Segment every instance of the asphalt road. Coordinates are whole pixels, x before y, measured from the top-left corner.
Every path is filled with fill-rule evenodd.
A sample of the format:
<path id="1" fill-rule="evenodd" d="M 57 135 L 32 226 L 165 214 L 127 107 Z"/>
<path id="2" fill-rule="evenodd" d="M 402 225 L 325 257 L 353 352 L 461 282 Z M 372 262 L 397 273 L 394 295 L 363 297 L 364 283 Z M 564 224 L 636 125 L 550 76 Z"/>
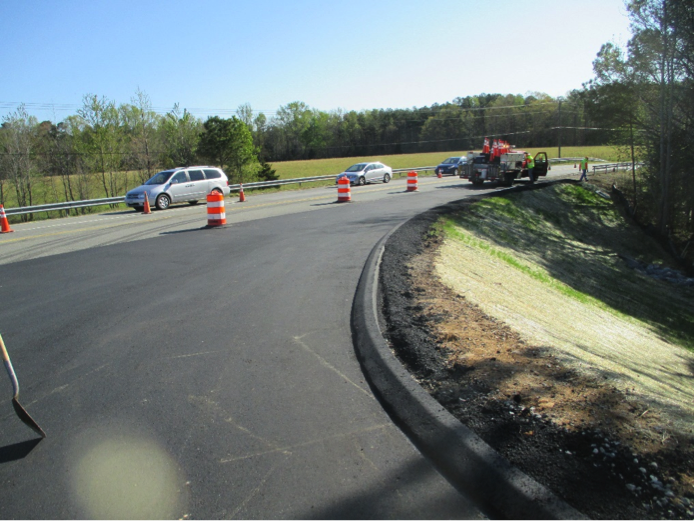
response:
<path id="1" fill-rule="evenodd" d="M 145 215 L 121 212 L 32 224 L 14 225 L 15 233 L 0 236 L 0 328 L 21 385 L 20 401 L 49 436 L 41 441 L 13 415 L 9 379 L 0 378 L 0 461 L 0 518 L 465 518 L 478 518 L 484 515 L 437 473 L 386 415 L 368 387 L 354 353 L 350 329 L 350 311 L 359 275 L 372 246 L 398 223 L 430 207 L 481 192 L 457 178 L 421 179 L 419 193 L 405 193 L 405 181 L 353 188 L 353 204 L 336 204 L 335 188 L 248 197 L 247 203 L 228 203 L 226 228 L 207 230 L 204 204 Z"/>

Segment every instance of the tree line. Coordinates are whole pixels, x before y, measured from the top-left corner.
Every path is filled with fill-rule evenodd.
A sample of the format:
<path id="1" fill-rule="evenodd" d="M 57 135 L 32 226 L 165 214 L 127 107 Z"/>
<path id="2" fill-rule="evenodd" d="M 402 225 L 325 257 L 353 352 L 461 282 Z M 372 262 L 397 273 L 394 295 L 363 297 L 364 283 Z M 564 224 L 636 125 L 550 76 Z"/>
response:
<path id="1" fill-rule="evenodd" d="M 120 195 L 133 185 L 141 183 L 162 168 L 208 163 L 223 167 L 235 182 L 274 178 L 269 162 L 292 160 L 479 149 L 484 137 L 500 137 L 521 146 L 542 146 L 561 141 L 565 145 L 604 144 L 608 138 L 604 134 L 583 132 L 578 125 L 589 125 L 579 92 L 572 92 L 564 103 L 545 94 L 517 95 L 485 94 L 456 99 L 448 103 L 409 109 L 379 109 L 364 111 L 320 111 L 298 101 L 281 107 L 271 116 L 256 112 L 247 104 L 241 105 L 231 118 L 209 117 L 204 121 L 177 105 L 163 116 L 155 111 L 147 94 L 138 90 L 130 103 L 118 105 L 112 100 L 92 94 L 84 95 L 81 108 L 60 122 L 40 121 L 28 114 L 23 104 L 4 118 L 0 130 L 0 205 L 7 200 L 7 190 L 12 190 L 19 206 L 33 205 L 34 199 L 33 186 L 42 175 L 62 179 L 62 197 L 70 201 L 88 197 L 88 178 L 97 178 L 104 198 Z"/>
<path id="2" fill-rule="evenodd" d="M 632 35 L 625 51 L 611 42 L 602 46 L 594 63 L 595 78 L 586 84 L 581 93 L 590 117 L 616 129 L 611 134 L 611 142 L 625 147 L 634 159 L 645 162 L 646 166 L 638 172 L 633 169 L 632 185 L 628 191 L 634 215 L 643 223 L 653 225 L 662 236 L 668 236 L 680 243 L 692 267 L 693 225 L 693 112 L 693 2 L 689 0 L 632 0 L 626 3 Z"/>

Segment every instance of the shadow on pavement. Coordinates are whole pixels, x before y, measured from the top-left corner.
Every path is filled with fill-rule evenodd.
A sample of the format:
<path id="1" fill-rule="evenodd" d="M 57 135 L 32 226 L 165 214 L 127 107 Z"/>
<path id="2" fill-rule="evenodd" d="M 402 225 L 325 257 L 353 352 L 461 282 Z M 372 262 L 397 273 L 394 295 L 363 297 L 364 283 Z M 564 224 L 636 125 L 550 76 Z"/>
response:
<path id="1" fill-rule="evenodd" d="M 348 495 L 333 504 L 320 505 L 307 512 L 303 512 L 297 517 L 305 519 L 394 519 L 394 514 L 401 519 L 435 519 L 439 518 L 470 519 L 481 519 L 485 516 L 472 501 L 451 488 L 443 489 L 435 484 L 441 477 L 429 461 L 421 456 L 410 460 L 384 476 L 378 485 L 365 487 L 360 493 Z M 414 500 L 410 502 L 408 498 L 422 498 L 422 487 L 433 492 L 426 501 Z"/>
<path id="2" fill-rule="evenodd" d="M 0 447 L 0 464 L 6 463 L 24 458 L 41 442 L 42 438 L 37 438 L 30 440 L 17 443 L 3 447 Z"/>

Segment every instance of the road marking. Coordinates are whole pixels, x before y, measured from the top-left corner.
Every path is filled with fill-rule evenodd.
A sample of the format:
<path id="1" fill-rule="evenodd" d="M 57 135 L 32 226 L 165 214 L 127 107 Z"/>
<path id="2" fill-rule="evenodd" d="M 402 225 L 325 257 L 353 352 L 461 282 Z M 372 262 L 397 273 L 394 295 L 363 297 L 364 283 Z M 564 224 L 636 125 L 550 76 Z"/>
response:
<path id="1" fill-rule="evenodd" d="M 168 358 L 173 359 L 183 358 L 197 356 L 208 354 L 217 353 L 228 353 L 228 351 L 224 350 L 215 350 L 213 351 L 207 351 L 189 354 L 180 355 L 176 355 L 168 357 Z"/>
<path id="2" fill-rule="evenodd" d="M 390 423 L 385 423 L 346 433 L 342 433 L 312 440 L 267 451 L 263 451 L 242 456 L 221 459 L 220 463 L 224 464 L 279 452 L 283 454 L 287 454 L 291 455 L 294 450 L 329 441 L 338 440 L 379 430 L 385 430 L 393 425 Z"/>
<path id="3" fill-rule="evenodd" d="M 268 471 L 259 482 L 258 484 L 244 500 L 234 510 L 229 517 L 232 519 L 237 517 L 237 515 L 250 501 L 252 499 L 257 495 L 268 479 L 275 471 L 279 467 L 282 462 L 281 461 L 271 467 Z M 247 517 L 246 515 L 241 517 Z"/>
<path id="4" fill-rule="evenodd" d="M 77 233 L 85 231 L 90 231 L 113 228 L 121 226 L 125 223 L 118 223 L 116 224 L 106 225 L 82 228 L 57 232 L 43 234 L 33 235 L 25 237 L 17 237 L 4 240 L 0 240 L 0 244 L 6 244 L 16 242 L 25 241 L 38 238 L 53 237 L 57 236 Z M 172 216 L 165 216 L 157 218 L 147 219 L 147 221 L 157 221 L 174 218 L 173 214 Z M 68 224 L 74 224 L 73 222 Z"/>
<path id="5" fill-rule="evenodd" d="M 370 465 L 375 471 L 379 471 L 379 469 L 373 461 L 368 457 L 364 451 L 360 446 L 357 440 L 355 440 L 357 439 L 353 440 L 353 444 L 358 455 Z"/>
<path id="6" fill-rule="evenodd" d="M 254 433 L 245 427 L 237 423 L 229 412 L 218 403 L 206 396 L 200 396 L 190 395 L 188 398 L 189 403 L 196 405 L 202 408 L 205 407 L 211 412 L 225 419 L 223 421 L 231 425 L 236 429 L 243 432 L 252 438 L 260 442 L 271 449 L 270 452 L 274 452 L 281 451 L 277 444 Z"/>
<path id="7" fill-rule="evenodd" d="M 321 365 L 329 369 L 337 374 L 349 383 L 366 395 L 373 399 L 375 398 L 372 393 L 354 382 L 344 374 L 311 349 L 308 345 L 301 340 L 302 338 L 311 333 L 306 333 L 298 337 L 293 337 L 293 340 L 304 349 L 308 352 L 316 357 Z"/>

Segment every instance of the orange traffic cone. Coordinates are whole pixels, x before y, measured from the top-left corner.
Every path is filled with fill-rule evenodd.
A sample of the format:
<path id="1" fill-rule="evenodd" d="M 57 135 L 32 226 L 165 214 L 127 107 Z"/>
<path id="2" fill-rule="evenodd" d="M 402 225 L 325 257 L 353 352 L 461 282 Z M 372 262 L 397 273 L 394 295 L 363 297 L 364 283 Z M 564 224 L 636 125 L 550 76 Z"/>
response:
<path id="1" fill-rule="evenodd" d="M 441 170 L 437 170 L 437 176 L 438 178 L 442 178 L 443 176 Z"/>
<path id="2" fill-rule="evenodd" d="M 149 203 L 149 197 L 148 193 L 145 192 L 144 195 L 144 208 L 143 213 L 146 214 L 151 214 L 151 209 Z"/>
<path id="3" fill-rule="evenodd" d="M 4 208 L 4 206 L 0 204 L 0 233 L 4 233 L 15 232 L 10 227 Z"/>
<path id="4" fill-rule="evenodd" d="M 246 200 L 243 188 L 243 184 L 240 183 L 239 202 L 245 202 Z"/>

